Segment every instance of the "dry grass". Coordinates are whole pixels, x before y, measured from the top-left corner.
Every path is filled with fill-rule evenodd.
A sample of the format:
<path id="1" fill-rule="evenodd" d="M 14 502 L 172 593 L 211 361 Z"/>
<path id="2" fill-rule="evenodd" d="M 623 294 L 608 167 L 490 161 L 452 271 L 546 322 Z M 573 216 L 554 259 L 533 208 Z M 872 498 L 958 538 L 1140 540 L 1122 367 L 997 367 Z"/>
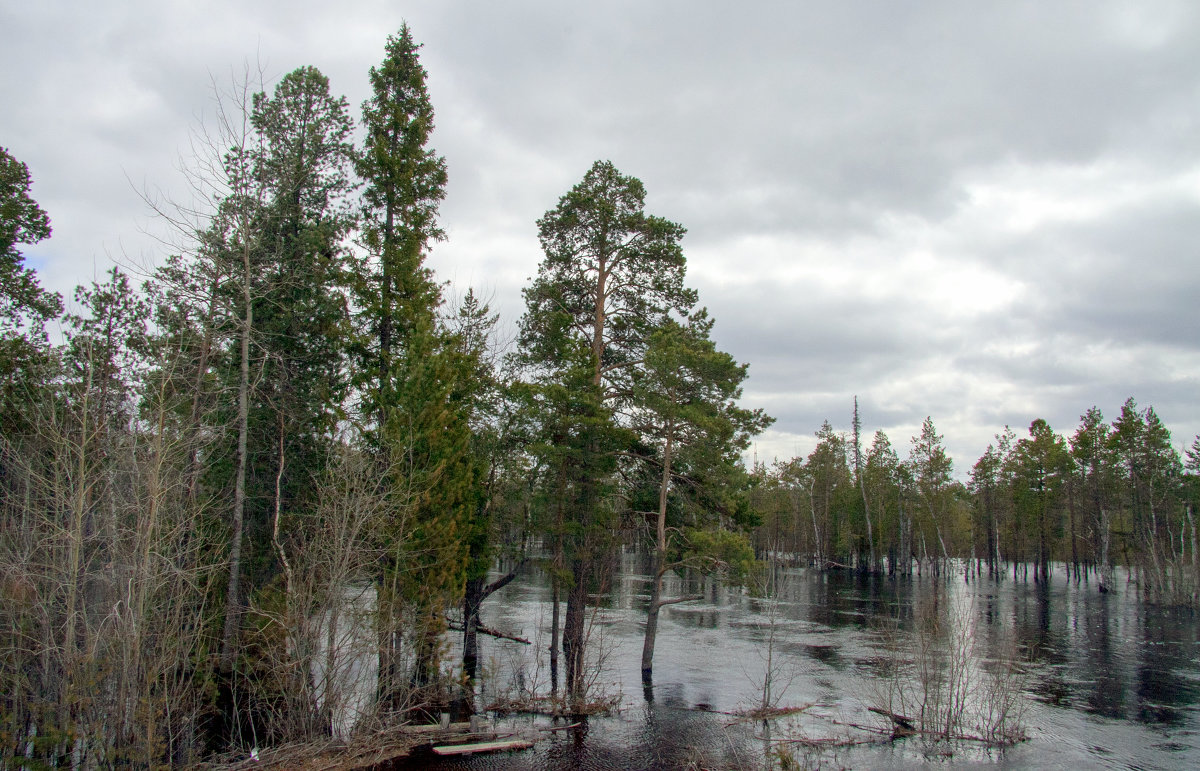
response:
<path id="1" fill-rule="evenodd" d="M 193 767 L 198 771 L 240 771 L 252 769 L 260 770 L 299 771 L 349 771 L 365 769 L 406 756 L 416 747 L 430 742 L 429 736 L 415 733 L 410 726 L 399 726 L 364 734 L 359 734 L 346 741 L 331 739 L 286 744 L 258 751 L 256 758 L 243 753 L 226 755 Z"/>

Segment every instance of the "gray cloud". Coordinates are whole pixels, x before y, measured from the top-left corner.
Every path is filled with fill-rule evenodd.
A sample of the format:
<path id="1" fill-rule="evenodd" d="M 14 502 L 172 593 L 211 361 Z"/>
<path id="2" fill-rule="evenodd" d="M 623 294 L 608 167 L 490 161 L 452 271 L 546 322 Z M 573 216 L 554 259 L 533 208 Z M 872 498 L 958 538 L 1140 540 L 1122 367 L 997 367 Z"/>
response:
<path id="1" fill-rule="evenodd" d="M 1035 416 L 1068 433 L 1086 408 L 1096 403 L 1113 416 L 1128 395 L 1156 408 L 1181 442 L 1200 432 L 1200 344 L 1194 320 L 1200 277 L 1195 267 L 1200 231 L 1200 12 L 1187 2 L 813 3 L 737 6 L 695 2 L 563 4 L 522 0 L 500 3 L 412 2 L 402 9 L 423 49 L 437 115 L 436 149 L 447 156 L 451 179 L 442 219 L 449 236 L 429 260 L 442 278 L 483 287 L 510 326 L 522 313 L 520 289 L 540 261 L 534 223 L 600 157 L 646 182 L 649 210 L 686 225 L 691 280 L 717 320 L 717 341 L 751 366 L 746 399 L 780 418 L 760 444 L 762 453 L 802 452 L 824 418 L 845 429 L 857 393 L 868 432 L 884 427 L 902 455 L 924 416 L 932 415 L 964 472 L 1005 423 L 1021 432 Z M 146 2 L 87 6 L 50 0 L 0 10 L 1 142 L 32 168 L 35 196 L 52 215 L 56 236 L 28 253 L 49 286 L 64 292 L 105 268 L 109 253 L 162 257 L 163 247 L 138 233 L 148 214 L 134 191 L 142 183 L 182 192 L 174 165 L 196 120 L 211 112 L 210 83 L 260 60 L 269 79 L 307 63 L 321 68 L 355 111 L 368 92 L 366 74 L 403 18 L 388 2 L 211 3 L 192 7 Z"/>

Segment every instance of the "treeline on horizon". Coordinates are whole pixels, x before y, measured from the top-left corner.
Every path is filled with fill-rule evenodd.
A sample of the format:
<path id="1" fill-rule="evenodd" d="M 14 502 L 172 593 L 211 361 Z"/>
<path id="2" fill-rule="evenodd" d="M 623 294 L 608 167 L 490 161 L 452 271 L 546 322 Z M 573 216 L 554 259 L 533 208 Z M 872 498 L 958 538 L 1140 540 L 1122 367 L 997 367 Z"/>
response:
<path id="1" fill-rule="evenodd" d="M 1048 578 L 1050 560 L 1105 572 L 1116 563 L 1134 567 L 1147 600 L 1196 603 L 1196 536 L 1191 516 L 1200 446 L 1184 468 L 1156 416 L 1129 403 L 1111 427 L 1093 410 L 1070 444 L 1036 421 L 1028 439 L 1007 434 L 977 463 L 968 486 L 956 482 L 931 420 L 903 463 L 882 433 L 863 447 L 856 406 L 852 441 L 824 425 L 814 454 L 769 468 L 745 469 L 741 457 L 771 417 L 738 405 L 747 369 L 711 342 L 712 320 L 686 284 L 681 225 L 644 212 L 643 184 L 601 160 L 536 223 L 543 254 L 513 346 L 500 351 L 494 313 L 471 291 L 452 308 L 424 260 L 435 241 L 447 177 L 446 161 L 427 146 L 434 120 L 417 46 L 407 25 L 389 39 L 357 121 L 318 69 L 301 66 L 268 90 L 250 77 L 215 89 L 213 119 L 199 130 L 189 178 L 201 207 L 148 199 L 185 245 L 138 285 L 119 267 L 74 294 L 78 312 L 63 314 L 62 298 L 41 288 L 17 248 L 50 237 L 50 218 L 30 196 L 30 171 L 3 149 L 0 158 L 0 765 L 96 767 L 184 764 L 232 749 L 316 740 L 340 732 L 351 678 L 364 655 L 378 663 L 378 683 L 357 725 L 363 731 L 413 720 L 472 699 L 482 603 L 534 561 L 554 586 L 550 661 L 555 692 L 569 712 L 586 705 L 588 666 L 585 609 L 621 543 L 639 543 L 654 556 L 641 671 L 650 681 L 656 628 L 667 571 L 695 568 L 745 580 L 757 569 L 753 552 L 798 555 L 816 566 L 908 575 L 914 564 L 943 573 L 951 556 L 1035 566 L 1035 579 Z M 464 633 L 462 662 L 446 662 L 444 642 L 452 618 Z M 57 319 L 65 331 L 62 345 L 51 344 L 45 327 Z M 491 579 L 499 558 L 514 569 Z"/>
<path id="2" fill-rule="evenodd" d="M 911 576 L 914 570 L 939 575 L 949 569 L 951 560 L 962 561 L 966 573 L 1002 578 L 1009 569 L 1015 579 L 1049 582 L 1053 563 L 1062 563 L 1067 578 L 1080 582 L 1094 577 L 1098 592 L 1114 590 L 1113 567 L 1126 566 L 1143 601 L 1196 606 L 1200 601 L 1200 563 L 1194 514 L 1200 491 L 1200 436 L 1181 458 L 1168 431 L 1151 406 L 1141 410 L 1131 396 L 1110 424 L 1097 406 L 1087 409 L 1069 438 L 1055 432 L 1044 419 L 1034 419 L 1023 437 L 1007 426 L 970 469 L 967 483 L 955 480 L 951 460 L 931 418 L 926 418 L 903 460 L 882 430 L 866 444 L 855 399 L 850 433 L 835 431 L 827 420 L 816 434 L 818 445 L 807 457 L 755 468 L 754 510 L 762 520 L 753 537 L 759 554 L 799 555 L 817 567 Z"/>

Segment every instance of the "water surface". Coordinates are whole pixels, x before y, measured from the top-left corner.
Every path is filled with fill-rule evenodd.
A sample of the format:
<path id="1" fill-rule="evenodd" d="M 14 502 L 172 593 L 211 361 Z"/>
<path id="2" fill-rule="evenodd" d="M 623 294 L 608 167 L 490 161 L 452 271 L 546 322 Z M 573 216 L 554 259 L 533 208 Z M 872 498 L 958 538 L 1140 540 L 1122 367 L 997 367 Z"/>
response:
<path id="1" fill-rule="evenodd" d="M 666 596 L 703 595 L 703 599 L 663 608 L 654 662 L 654 687 L 644 689 L 640 676 L 640 655 L 649 584 L 644 557 L 626 553 L 612 585 L 590 612 L 595 692 L 617 698 L 621 706 L 614 716 L 590 719 L 580 729 L 551 734 L 531 751 L 448 760 L 429 757 L 408 762 L 411 768 L 554 769 L 744 768 L 761 766 L 765 751 L 783 736 L 830 740 L 868 736 L 851 725 L 882 725 L 866 708 L 879 703 L 897 661 L 911 660 L 914 633 L 936 618 L 940 634 L 968 635 L 973 671 L 982 672 L 1016 654 L 1023 661 L 1020 700 L 1028 740 L 1002 751 L 974 743 L 935 744 L 914 739 L 846 747 L 809 748 L 786 744 L 802 762 L 825 767 L 923 767 L 929 764 L 1011 768 L 1200 768 L 1200 625 L 1192 612 L 1142 605 L 1130 584 L 1107 596 L 1054 575 L 1049 587 L 1018 581 L 965 580 L 960 571 L 950 580 L 893 580 L 779 567 L 772 575 L 774 597 L 766 600 L 711 579 L 669 576 Z M 500 695 L 548 688 L 549 588 L 545 576 L 533 568 L 484 604 L 484 623 L 534 641 L 530 646 L 490 638 L 483 641 L 483 703 Z M 768 670 L 773 703 L 808 707 L 802 714 L 765 725 L 730 715 L 761 704 Z M 532 730 L 550 725 L 547 717 L 494 718 L 498 730 Z"/>

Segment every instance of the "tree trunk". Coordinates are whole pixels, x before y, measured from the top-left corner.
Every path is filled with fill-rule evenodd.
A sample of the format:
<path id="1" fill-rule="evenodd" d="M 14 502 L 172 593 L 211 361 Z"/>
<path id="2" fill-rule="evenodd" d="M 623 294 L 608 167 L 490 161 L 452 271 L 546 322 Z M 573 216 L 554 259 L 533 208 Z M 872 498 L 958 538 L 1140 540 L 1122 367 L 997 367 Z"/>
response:
<path id="1" fill-rule="evenodd" d="M 1078 553 L 1077 542 L 1076 510 L 1075 499 L 1075 484 L 1072 482 L 1068 484 L 1068 510 L 1071 546 L 1071 561 L 1074 571 L 1077 585 L 1081 580 L 1080 561 Z"/>
<path id="2" fill-rule="evenodd" d="M 1200 597 L 1200 556 L 1197 552 L 1197 535 L 1193 512 L 1192 502 L 1186 502 L 1185 507 L 1185 513 L 1187 522 L 1190 529 L 1191 560 L 1192 576 L 1190 597 L 1192 604 L 1196 605 Z"/>
<path id="3" fill-rule="evenodd" d="M 948 572 L 949 566 L 949 561 L 948 552 L 945 543 L 940 524 L 937 524 L 935 519 L 935 529 L 939 544 L 941 555 L 942 564 Z M 941 569 L 936 572 L 940 575 Z"/>
<path id="4" fill-rule="evenodd" d="M 556 574 L 552 579 L 552 623 L 550 649 L 551 691 L 553 695 L 558 689 L 559 654 L 560 636 L 560 603 L 559 580 Z"/>
<path id="5" fill-rule="evenodd" d="M 650 601 L 647 612 L 647 618 L 642 656 L 641 671 L 643 684 L 650 684 L 652 680 L 652 662 L 657 631 L 658 618 L 662 605 L 661 601 L 663 576 L 664 571 L 662 557 L 656 555 L 655 564 L 655 574 L 652 584 Z"/>
<path id="6" fill-rule="evenodd" d="M 858 481 L 864 508 L 864 515 L 866 523 L 870 555 L 869 560 L 868 571 L 874 573 L 877 569 L 876 552 L 870 510 L 861 460 L 860 430 L 861 426 L 858 409 L 857 396 L 854 400 L 853 427 L 853 434 L 855 470 Z"/>
<path id="7" fill-rule="evenodd" d="M 571 565 L 571 572 L 574 582 L 569 590 L 563 628 L 562 651 L 565 658 L 565 694 L 572 709 L 581 705 L 585 695 L 584 665 L 585 661 L 585 616 L 587 573 L 587 561 L 580 558 L 574 558 Z"/>
<path id="8" fill-rule="evenodd" d="M 821 536 L 818 523 L 815 507 L 815 502 L 813 486 L 814 483 L 810 484 L 809 493 L 810 512 L 811 516 L 814 535 L 814 547 L 813 551 L 814 559 L 817 568 L 823 570 L 825 566 L 823 561 Z"/>
<path id="9" fill-rule="evenodd" d="M 464 677 L 468 683 L 472 683 L 476 680 L 478 657 L 478 632 L 480 608 L 483 600 L 484 577 L 468 579 L 465 585 L 463 604 L 463 619 L 464 625 L 463 648 L 463 671 Z"/>
<path id="10" fill-rule="evenodd" d="M 391 253 L 395 245 L 394 212 L 395 208 L 393 186 L 389 179 L 385 187 L 385 216 L 381 249 L 381 266 L 379 334 L 378 391 L 377 417 L 381 440 L 385 425 L 387 408 L 391 391 L 391 353 L 393 330 L 393 277 L 394 269 L 391 258 Z"/>
<path id="11" fill-rule="evenodd" d="M 666 518 L 671 469 L 672 435 L 673 428 L 669 420 L 664 451 L 662 478 L 660 484 L 660 490 L 656 537 L 656 548 L 651 596 L 646 625 L 641 664 L 641 671 L 643 682 L 648 684 L 652 678 L 652 662 L 661 602 L 663 577 L 665 572 L 666 538 Z"/>
<path id="12" fill-rule="evenodd" d="M 1111 581 L 1112 577 L 1109 553 L 1111 536 L 1111 531 L 1108 510 L 1101 508 L 1100 513 L 1100 537 L 1101 547 L 1099 564 L 1098 585 L 1100 593 L 1107 593 L 1111 588 Z"/>
<path id="13" fill-rule="evenodd" d="M 238 440 L 237 461 L 230 547 L 230 561 L 227 588 L 225 619 L 221 644 L 220 667 L 223 676 L 231 674 L 237 651 L 237 642 L 242 610 L 240 596 L 241 551 L 246 493 L 247 449 L 249 400 L 249 358 L 250 336 L 253 323 L 253 312 L 251 298 L 251 277 L 250 248 L 247 244 L 243 249 L 243 286 L 244 318 L 240 344 L 240 367 L 238 393 Z"/>
<path id="14" fill-rule="evenodd" d="M 482 603 L 489 597 L 515 579 L 524 563 L 523 559 L 506 574 L 490 584 L 484 585 L 485 577 L 473 578 L 466 582 L 463 603 L 464 625 L 463 662 L 464 675 L 469 682 L 473 682 L 476 676 L 478 659 L 478 635 L 480 624 L 480 614 Z"/>
<path id="15" fill-rule="evenodd" d="M 400 548 L 397 544 L 394 552 L 388 556 L 376 594 L 376 620 L 378 640 L 378 672 L 376 690 L 376 703 L 384 710 L 397 711 L 402 705 L 402 692 L 399 686 L 399 663 L 402 640 L 400 604 L 399 598 Z"/>

